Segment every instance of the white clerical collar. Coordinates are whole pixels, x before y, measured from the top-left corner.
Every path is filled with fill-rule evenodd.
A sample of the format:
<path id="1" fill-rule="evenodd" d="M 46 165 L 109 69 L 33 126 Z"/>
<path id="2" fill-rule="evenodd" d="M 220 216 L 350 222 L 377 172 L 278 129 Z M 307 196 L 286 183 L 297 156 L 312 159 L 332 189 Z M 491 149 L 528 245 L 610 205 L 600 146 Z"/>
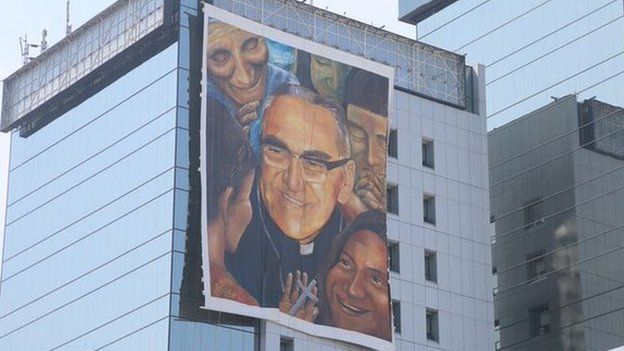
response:
<path id="1" fill-rule="evenodd" d="M 314 242 L 310 242 L 312 243 L 304 244 L 300 244 L 300 254 L 304 256 L 310 255 L 313 253 L 314 249 Z"/>

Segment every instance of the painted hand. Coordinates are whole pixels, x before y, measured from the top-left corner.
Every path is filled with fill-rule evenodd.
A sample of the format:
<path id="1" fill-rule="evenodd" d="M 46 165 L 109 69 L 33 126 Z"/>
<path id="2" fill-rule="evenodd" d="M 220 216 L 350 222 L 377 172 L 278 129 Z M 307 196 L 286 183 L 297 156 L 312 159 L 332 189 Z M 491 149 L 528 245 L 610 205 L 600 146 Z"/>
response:
<path id="1" fill-rule="evenodd" d="M 258 118 L 257 109 L 259 105 L 259 101 L 253 101 L 244 105 L 239 109 L 237 118 L 245 133 L 249 135 L 250 124 Z"/>
<path id="2" fill-rule="evenodd" d="M 250 195 L 254 181 L 255 171 L 251 170 L 245 175 L 235 198 L 233 198 L 234 189 L 231 187 L 226 188 L 222 194 L 219 201 L 220 213 L 220 217 L 224 226 L 225 243 L 226 249 L 230 252 L 235 252 L 237 248 L 239 241 L 250 222 L 252 217 L 252 209 L 250 199 Z"/>
<path id="3" fill-rule="evenodd" d="M 293 274 L 289 273 L 287 277 L 284 289 L 284 293 L 279 303 L 279 310 L 284 313 L 290 314 L 293 307 L 297 302 L 300 296 L 299 287 L 296 282 L 300 281 L 304 287 L 308 287 L 308 277 L 307 273 L 303 273 L 303 275 L 297 270 L 294 285 L 293 282 Z M 296 317 L 309 322 L 314 322 L 319 313 L 319 309 L 316 306 L 316 302 L 309 297 L 306 302 L 299 307 L 293 314 Z M 312 288 L 312 293 L 315 297 L 318 296 L 318 287 Z"/>

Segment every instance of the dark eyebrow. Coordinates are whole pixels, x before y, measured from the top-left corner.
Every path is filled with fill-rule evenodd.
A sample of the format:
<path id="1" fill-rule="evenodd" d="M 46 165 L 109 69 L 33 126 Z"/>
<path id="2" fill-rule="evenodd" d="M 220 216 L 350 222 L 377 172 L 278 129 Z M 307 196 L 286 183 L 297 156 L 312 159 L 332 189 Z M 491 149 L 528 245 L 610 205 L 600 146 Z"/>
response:
<path id="1" fill-rule="evenodd" d="M 269 135 L 262 138 L 262 144 L 265 144 L 282 148 L 286 150 L 290 151 L 285 143 L 279 139 L 273 136 Z"/>
<path id="2" fill-rule="evenodd" d="M 328 161 L 331 157 L 330 155 L 324 152 L 316 150 L 309 150 L 302 152 L 301 156 L 306 158 L 324 161 Z M 287 150 L 291 152 L 285 143 L 276 137 L 269 135 L 262 138 L 262 144 L 269 145 L 281 148 Z"/>
<path id="3" fill-rule="evenodd" d="M 308 151 L 304 151 L 301 156 L 308 158 L 320 160 L 327 161 L 332 158 L 331 157 L 331 156 L 324 152 L 315 150 L 310 150 Z"/>

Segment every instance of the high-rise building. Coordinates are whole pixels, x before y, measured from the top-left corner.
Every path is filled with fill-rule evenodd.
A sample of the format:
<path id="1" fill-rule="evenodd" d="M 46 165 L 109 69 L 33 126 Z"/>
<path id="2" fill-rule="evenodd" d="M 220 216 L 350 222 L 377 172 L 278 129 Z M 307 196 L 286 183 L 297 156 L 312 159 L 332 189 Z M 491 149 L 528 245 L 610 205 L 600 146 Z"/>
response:
<path id="1" fill-rule="evenodd" d="M 120 0 L 4 80 L 1 129 L 11 133 L 10 168 L 0 298 L 0 350 L 295 350 L 316 349 L 357 350 L 363 347 L 302 332 L 267 319 L 204 310 L 202 259 L 200 165 L 200 125 L 203 27 L 203 5 L 196 0 Z M 484 77 L 483 67 L 467 67 L 463 57 L 293 0 L 215 0 L 210 3 L 241 23 L 250 21 L 292 37 L 395 69 L 390 110 L 386 197 L 394 339 L 396 350 L 487 350 L 493 343 L 493 316 Z"/>
<path id="2" fill-rule="evenodd" d="M 570 94 L 489 133 L 491 207 L 496 233 L 493 244 L 494 268 L 497 284 L 494 292 L 495 300 L 496 350 L 608 350 L 624 344 L 624 272 L 621 268 L 624 261 L 623 240 L 624 210 L 624 109 L 593 99 L 577 102 L 576 96 Z"/>
<path id="3" fill-rule="evenodd" d="M 418 25 L 415 39 L 440 47 L 444 47 L 461 54 L 465 53 L 470 61 L 485 64 L 487 73 L 486 81 L 488 124 L 490 130 L 548 104 L 551 96 L 563 96 L 575 91 L 580 100 L 598 96 L 604 101 L 614 105 L 623 106 L 624 102 L 618 92 L 624 89 L 624 47 L 621 39 L 624 35 L 624 4 L 619 0 L 541 0 L 507 1 L 476 0 L 472 1 L 457 1 L 442 10 L 420 21 L 414 21 L 414 17 L 404 16 L 401 20 Z M 444 1 L 399 0 L 400 16 L 420 10 Z"/>

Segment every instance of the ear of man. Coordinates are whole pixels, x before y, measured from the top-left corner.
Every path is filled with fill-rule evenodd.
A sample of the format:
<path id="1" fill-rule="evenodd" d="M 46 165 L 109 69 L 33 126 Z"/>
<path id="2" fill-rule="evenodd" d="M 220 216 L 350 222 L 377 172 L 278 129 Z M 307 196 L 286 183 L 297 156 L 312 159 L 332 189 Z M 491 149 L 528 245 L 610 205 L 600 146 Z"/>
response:
<path id="1" fill-rule="evenodd" d="M 342 167 L 342 171 L 344 175 L 344 178 L 342 186 L 338 195 L 338 202 L 343 205 L 349 201 L 353 195 L 354 184 L 355 180 L 355 162 L 351 160 Z"/>

